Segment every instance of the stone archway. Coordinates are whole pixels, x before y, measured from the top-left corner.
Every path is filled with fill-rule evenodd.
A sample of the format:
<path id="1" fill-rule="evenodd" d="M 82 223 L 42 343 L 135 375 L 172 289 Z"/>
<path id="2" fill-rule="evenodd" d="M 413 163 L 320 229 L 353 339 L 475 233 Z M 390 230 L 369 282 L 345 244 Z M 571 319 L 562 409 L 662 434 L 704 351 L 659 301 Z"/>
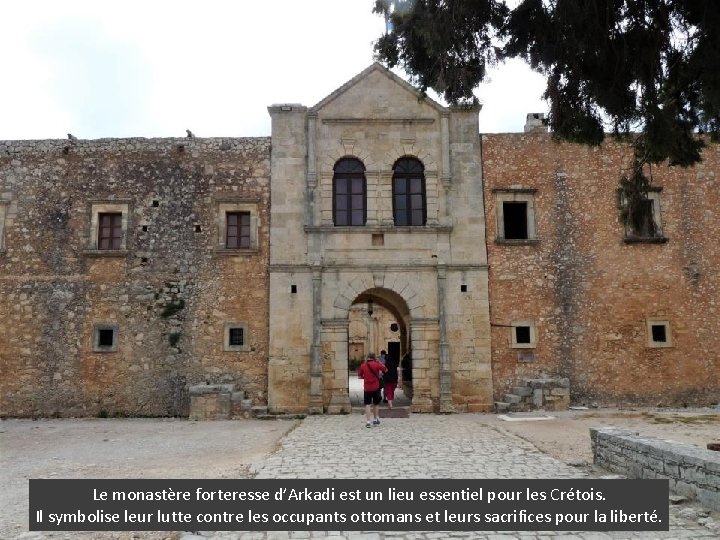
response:
<path id="1" fill-rule="evenodd" d="M 377 286 L 365 289 L 353 296 L 343 311 L 345 316 L 326 321 L 323 327 L 322 337 L 324 392 L 325 410 L 329 413 L 346 413 L 351 411 L 348 380 L 350 355 L 353 343 L 352 337 L 356 334 L 362 334 L 363 330 L 358 326 L 351 327 L 356 319 L 352 313 L 358 309 L 367 310 L 369 301 L 378 309 L 387 311 L 398 325 L 399 359 L 412 352 L 413 348 L 418 347 L 424 356 L 420 365 L 426 365 L 428 361 L 427 355 L 432 355 L 431 351 L 437 351 L 437 340 L 428 341 L 428 334 L 437 335 L 437 319 L 431 320 L 413 314 L 411 307 L 405 296 L 385 287 Z M 429 374 L 433 370 L 424 369 L 421 376 L 416 376 L 414 366 L 410 370 L 409 381 L 418 382 L 420 386 L 407 389 L 407 397 L 412 399 L 412 410 L 426 412 L 433 410 L 433 401 L 430 396 L 430 379 L 437 379 L 437 374 Z M 372 330 L 367 329 L 363 349 L 364 354 L 371 352 L 378 353 L 384 338 L 376 336 L 373 343 Z M 402 290 L 412 291 L 409 285 Z M 429 333 L 428 326 L 435 326 Z M 420 309 L 422 305 L 416 305 L 416 309 Z M 437 365 L 436 361 L 428 362 Z M 368 317 L 364 317 L 367 325 Z"/>

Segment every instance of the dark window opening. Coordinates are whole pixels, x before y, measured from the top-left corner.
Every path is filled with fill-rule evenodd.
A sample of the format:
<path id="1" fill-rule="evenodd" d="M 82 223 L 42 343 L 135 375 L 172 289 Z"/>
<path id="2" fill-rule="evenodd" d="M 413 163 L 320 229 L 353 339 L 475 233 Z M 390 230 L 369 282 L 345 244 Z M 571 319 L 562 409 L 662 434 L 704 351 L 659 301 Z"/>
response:
<path id="1" fill-rule="evenodd" d="M 230 249 L 241 248 L 248 248 L 251 246 L 250 239 L 250 212 L 228 212 L 226 215 L 226 248 Z"/>
<path id="2" fill-rule="evenodd" d="M 399 329 L 399 327 L 397 323 L 391 323 L 390 326 L 390 330 L 393 332 L 397 332 Z"/>
<path id="3" fill-rule="evenodd" d="M 153 200 L 152 202 L 152 206 L 155 207 L 159 207 L 159 201 L 157 200 Z"/>
<path id="4" fill-rule="evenodd" d="M 142 257 L 141 260 L 141 264 L 146 264 L 148 262 L 148 258 L 146 257 Z"/>
<path id="5" fill-rule="evenodd" d="M 503 213 L 504 239 L 528 239 L 527 214 L 527 202 L 503 202 Z"/>
<path id="6" fill-rule="evenodd" d="M 244 328 L 229 328 L 229 346 L 244 346 Z"/>
<path id="7" fill-rule="evenodd" d="M 201 227 L 200 225 L 196 225 L 195 228 L 195 232 L 201 232 Z"/>
<path id="8" fill-rule="evenodd" d="M 461 292 L 467 292 L 467 285 L 463 285 L 465 284 L 461 285 Z"/>
<path id="9" fill-rule="evenodd" d="M 516 344 L 531 344 L 530 331 L 530 326 L 517 326 L 515 328 Z"/>
<path id="10" fill-rule="evenodd" d="M 98 339 L 97 343 L 98 347 L 112 347 L 114 343 L 114 329 L 98 329 Z"/>
<path id="11" fill-rule="evenodd" d="M 291 293 L 293 294 L 297 293 L 297 286 L 295 285 L 291 285 Z"/>
<path id="12" fill-rule="evenodd" d="M 122 237 L 122 213 L 100 213 L 98 217 L 98 250 L 117 250 L 121 249 Z"/>
<path id="13" fill-rule="evenodd" d="M 148 226 L 147 225 L 143 225 L 142 227 L 142 231 L 145 232 L 149 231 L 148 230 Z"/>
<path id="14" fill-rule="evenodd" d="M 334 167 L 333 188 L 333 212 L 334 226 L 363 226 L 366 222 L 366 188 L 365 167 L 359 160 L 352 158 L 346 158 L 338 161 Z"/>
<path id="15" fill-rule="evenodd" d="M 666 327 L 665 325 L 651 325 L 652 341 L 659 343 L 663 343 L 667 342 Z"/>
<path id="16" fill-rule="evenodd" d="M 394 222 L 396 226 L 421 226 L 426 224 L 426 201 L 424 167 L 419 160 L 411 158 L 402 158 L 396 162 L 393 168 L 393 208 Z"/>
<path id="17" fill-rule="evenodd" d="M 638 208 L 638 215 L 633 218 L 629 228 L 630 230 L 630 236 L 642 238 L 652 238 L 657 236 L 653 211 L 653 201 L 649 199 L 642 201 Z"/>

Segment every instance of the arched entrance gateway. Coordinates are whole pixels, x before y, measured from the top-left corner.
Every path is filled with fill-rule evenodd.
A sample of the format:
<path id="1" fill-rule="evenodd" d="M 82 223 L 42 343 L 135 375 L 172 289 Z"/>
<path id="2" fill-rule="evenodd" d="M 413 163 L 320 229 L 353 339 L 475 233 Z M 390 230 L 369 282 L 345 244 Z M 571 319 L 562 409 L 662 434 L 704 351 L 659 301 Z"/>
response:
<path id="1" fill-rule="evenodd" d="M 270 223 L 268 405 L 271 412 L 339 413 L 351 411 L 348 389 L 349 361 L 386 347 L 398 348 L 398 354 L 412 353 L 412 412 L 490 411 L 492 400 L 488 284 L 477 107 L 447 109 L 427 98 L 419 100 L 412 87 L 376 63 L 311 108 L 293 104 L 271 106 L 272 130 Z M 369 302 L 388 313 L 385 323 L 366 316 Z M 385 327 L 390 319 L 399 326 L 396 332 Z"/>
<path id="2" fill-rule="evenodd" d="M 412 386 L 411 343 L 409 328 L 410 316 L 408 306 L 399 295 L 388 289 L 374 288 L 364 292 L 356 298 L 348 312 L 348 352 L 347 373 L 351 405 L 356 406 L 361 405 L 359 390 L 361 382 L 356 380 L 356 370 L 365 357 L 371 352 L 377 354 L 384 351 L 398 363 L 403 359 L 403 366 L 406 370 L 406 381 L 404 393 L 408 398 L 412 398 Z M 358 387 L 357 402 L 353 402 L 352 386 Z"/>

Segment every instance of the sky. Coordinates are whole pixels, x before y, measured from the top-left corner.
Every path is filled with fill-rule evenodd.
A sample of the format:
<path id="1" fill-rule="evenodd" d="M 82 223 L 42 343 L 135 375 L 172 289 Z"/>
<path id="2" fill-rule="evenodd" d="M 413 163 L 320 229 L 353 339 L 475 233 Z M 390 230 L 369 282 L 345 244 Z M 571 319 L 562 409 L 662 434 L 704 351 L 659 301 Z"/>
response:
<path id="1" fill-rule="evenodd" d="M 64 0 L 4 0 L 0 22 L 0 139 L 65 139 L 69 132 L 82 139 L 110 137 L 183 137 L 187 128 L 199 137 L 269 136 L 270 132 L 269 104 L 296 103 L 312 106 L 373 63 L 373 42 L 384 31 L 384 19 L 372 13 L 373 0 Z M 498 66 L 475 92 L 484 107 L 479 115 L 481 133 L 522 131 L 527 112 L 546 112 L 547 104 L 541 99 L 545 80 L 518 60 Z M 408 78 L 401 70 L 394 70 L 400 77 Z"/>

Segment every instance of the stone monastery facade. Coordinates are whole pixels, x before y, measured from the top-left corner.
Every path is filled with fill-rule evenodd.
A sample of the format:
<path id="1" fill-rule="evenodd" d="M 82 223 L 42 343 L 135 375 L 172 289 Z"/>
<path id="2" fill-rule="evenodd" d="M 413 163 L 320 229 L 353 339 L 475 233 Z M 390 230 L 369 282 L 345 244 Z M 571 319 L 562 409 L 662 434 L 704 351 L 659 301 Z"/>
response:
<path id="1" fill-rule="evenodd" d="M 349 361 L 381 343 L 397 356 L 411 358 L 412 408 L 418 412 L 486 411 L 525 379 L 567 378 L 572 402 L 583 404 L 707 404 L 717 402 L 720 391 L 720 148 L 710 143 L 694 169 L 654 167 L 648 226 L 636 231 L 619 222 L 618 179 L 633 155 L 629 146 L 611 141 L 594 148 L 553 141 L 543 129 L 515 134 L 478 134 L 479 107 L 443 108 L 376 63 L 313 107 L 290 104 L 270 106 L 271 138 L 3 141 L 0 149 L 0 415 L 162 416 L 189 414 L 189 387 L 201 384 L 232 384 L 245 403 L 272 413 L 348 413 Z"/>

